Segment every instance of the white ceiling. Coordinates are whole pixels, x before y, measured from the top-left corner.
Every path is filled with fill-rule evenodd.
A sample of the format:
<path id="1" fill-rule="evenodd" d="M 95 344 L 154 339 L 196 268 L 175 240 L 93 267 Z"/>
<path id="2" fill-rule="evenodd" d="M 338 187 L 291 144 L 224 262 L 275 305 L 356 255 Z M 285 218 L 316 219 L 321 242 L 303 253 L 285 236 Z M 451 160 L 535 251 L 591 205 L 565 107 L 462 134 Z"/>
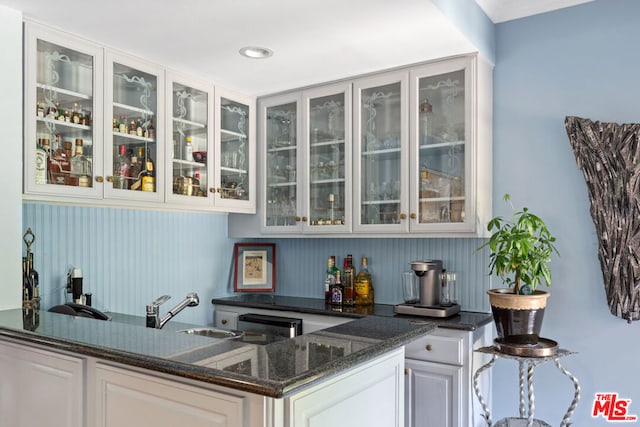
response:
<path id="1" fill-rule="evenodd" d="M 257 96 L 477 50 L 429 0 L 183 0 L 174 3 L 163 0 L 55 0 L 0 0 L 0 4 L 22 11 L 25 18 L 38 21 L 103 44 L 203 78 L 228 88 Z M 476 0 L 495 23 L 591 0 Z M 239 56 L 238 49 L 247 45 L 268 47 L 276 53 L 270 59 L 250 59 Z"/>

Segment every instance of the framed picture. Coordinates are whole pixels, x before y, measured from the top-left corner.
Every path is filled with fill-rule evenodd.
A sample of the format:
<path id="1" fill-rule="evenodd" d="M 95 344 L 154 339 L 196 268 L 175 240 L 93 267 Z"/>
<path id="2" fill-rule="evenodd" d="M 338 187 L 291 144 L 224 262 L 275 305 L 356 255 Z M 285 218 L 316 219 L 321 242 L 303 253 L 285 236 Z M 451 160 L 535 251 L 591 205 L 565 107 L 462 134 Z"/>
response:
<path id="1" fill-rule="evenodd" d="M 234 247 L 234 292 L 271 292 L 275 291 L 275 272 L 276 252 L 274 243 L 236 243 Z"/>

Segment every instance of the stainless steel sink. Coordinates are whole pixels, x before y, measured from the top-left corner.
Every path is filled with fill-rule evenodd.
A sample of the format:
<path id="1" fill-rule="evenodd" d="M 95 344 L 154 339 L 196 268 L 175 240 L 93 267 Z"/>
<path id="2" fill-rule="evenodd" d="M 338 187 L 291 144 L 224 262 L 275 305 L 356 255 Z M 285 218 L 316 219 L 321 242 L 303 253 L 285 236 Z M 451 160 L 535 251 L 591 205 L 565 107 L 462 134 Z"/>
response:
<path id="1" fill-rule="evenodd" d="M 243 333 L 239 331 L 231 331 L 222 329 L 203 327 L 198 328 L 193 328 L 181 330 L 177 332 L 193 335 L 198 335 L 207 337 L 211 338 L 222 339 L 232 339 L 241 337 Z"/>

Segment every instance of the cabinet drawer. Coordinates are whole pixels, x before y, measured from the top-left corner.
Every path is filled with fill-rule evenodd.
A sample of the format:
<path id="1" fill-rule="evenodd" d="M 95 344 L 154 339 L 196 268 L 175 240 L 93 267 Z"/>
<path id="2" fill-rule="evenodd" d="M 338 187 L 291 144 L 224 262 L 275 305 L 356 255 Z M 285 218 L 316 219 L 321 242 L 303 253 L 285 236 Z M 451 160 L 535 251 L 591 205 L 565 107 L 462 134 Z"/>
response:
<path id="1" fill-rule="evenodd" d="M 238 326 L 238 313 L 222 310 L 215 310 L 215 326 L 218 328 L 232 330 L 237 330 Z"/>
<path id="2" fill-rule="evenodd" d="M 406 358 L 450 364 L 463 366 L 464 337 L 459 335 L 458 331 L 447 331 L 437 330 L 430 334 L 426 335 L 413 341 L 406 345 L 405 350 Z"/>

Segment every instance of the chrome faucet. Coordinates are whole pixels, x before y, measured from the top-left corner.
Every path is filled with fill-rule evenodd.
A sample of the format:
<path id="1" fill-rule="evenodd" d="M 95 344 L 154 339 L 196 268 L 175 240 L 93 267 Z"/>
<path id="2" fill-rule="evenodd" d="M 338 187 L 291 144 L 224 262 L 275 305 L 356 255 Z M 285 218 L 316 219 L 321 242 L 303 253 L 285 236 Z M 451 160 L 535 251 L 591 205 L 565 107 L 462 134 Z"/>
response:
<path id="1" fill-rule="evenodd" d="M 161 318 L 159 315 L 159 306 L 171 298 L 169 295 L 164 295 L 158 298 L 150 305 L 146 305 L 146 326 L 152 328 L 161 329 L 169 320 L 175 316 L 186 307 L 196 307 L 199 303 L 199 296 L 194 292 L 187 295 L 182 301 L 170 310 Z"/>

